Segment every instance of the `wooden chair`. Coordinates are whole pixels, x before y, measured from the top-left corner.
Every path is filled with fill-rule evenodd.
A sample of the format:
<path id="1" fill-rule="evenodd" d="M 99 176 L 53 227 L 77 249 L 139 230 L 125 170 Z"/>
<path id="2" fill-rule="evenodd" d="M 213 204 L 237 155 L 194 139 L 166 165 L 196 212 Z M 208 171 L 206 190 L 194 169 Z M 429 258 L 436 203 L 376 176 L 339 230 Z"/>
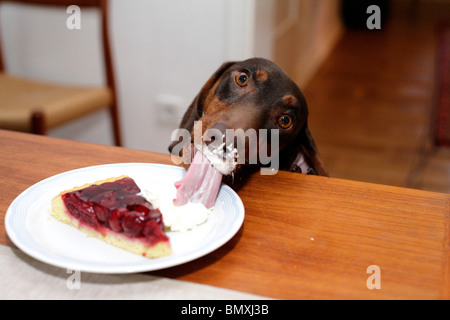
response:
<path id="1" fill-rule="evenodd" d="M 104 87 L 76 87 L 45 83 L 11 76 L 5 71 L 0 42 L 0 129 L 5 129 L 29 132 L 39 134 L 44 134 L 50 129 L 84 116 L 92 112 L 105 108 L 109 108 L 111 115 L 114 132 L 114 141 L 117 146 L 122 146 L 113 67 L 109 41 L 108 29 L 107 0 L 80 0 L 76 1 L 66 0 L 0 0 L 0 4 L 4 2 L 24 3 L 28 4 L 50 6 L 63 6 L 67 7 L 75 3 L 82 8 L 94 7 L 99 9 L 102 22 L 101 27 L 102 33 L 103 55 L 106 73 L 106 83 Z"/>

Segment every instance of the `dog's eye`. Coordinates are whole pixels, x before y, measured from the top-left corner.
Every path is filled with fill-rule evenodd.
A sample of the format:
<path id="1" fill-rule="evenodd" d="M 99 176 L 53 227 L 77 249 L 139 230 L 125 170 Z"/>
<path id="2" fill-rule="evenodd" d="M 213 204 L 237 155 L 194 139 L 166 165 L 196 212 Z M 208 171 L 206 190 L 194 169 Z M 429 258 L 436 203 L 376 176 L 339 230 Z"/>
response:
<path id="1" fill-rule="evenodd" d="M 239 86 L 243 87 L 247 85 L 249 81 L 249 75 L 247 73 L 243 72 L 239 72 L 236 76 L 235 80 L 236 82 Z"/>
<path id="2" fill-rule="evenodd" d="M 285 114 L 285 115 L 280 116 L 277 121 L 278 126 L 283 129 L 288 129 L 292 126 L 293 122 L 293 120 L 291 116 Z"/>

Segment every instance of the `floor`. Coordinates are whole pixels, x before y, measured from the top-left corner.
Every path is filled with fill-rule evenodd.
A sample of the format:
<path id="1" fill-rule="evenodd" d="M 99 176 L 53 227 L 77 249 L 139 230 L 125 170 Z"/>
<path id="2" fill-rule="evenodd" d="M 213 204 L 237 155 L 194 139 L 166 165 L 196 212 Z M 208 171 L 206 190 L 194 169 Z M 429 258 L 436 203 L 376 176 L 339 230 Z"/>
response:
<path id="1" fill-rule="evenodd" d="M 401 2 L 393 1 L 389 19 L 380 31 L 347 31 L 317 73 L 303 90 L 310 108 L 309 125 L 325 164 L 333 177 L 441 192 L 450 193 L 450 149 L 432 147 L 430 124 L 432 120 L 436 69 L 436 46 L 435 29 L 436 23 L 444 18 L 450 21 L 450 1 L 436 4 L 425 1 Z"/>

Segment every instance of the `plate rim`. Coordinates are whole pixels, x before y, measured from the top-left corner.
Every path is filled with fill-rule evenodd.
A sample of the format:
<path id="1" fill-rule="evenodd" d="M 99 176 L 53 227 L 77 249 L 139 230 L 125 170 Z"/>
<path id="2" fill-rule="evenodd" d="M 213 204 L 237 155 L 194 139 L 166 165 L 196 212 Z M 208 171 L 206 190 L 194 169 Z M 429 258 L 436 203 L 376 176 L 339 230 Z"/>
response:
<path id="1" fill-rule="evenodd" d="M 222 184 L 219 192 L 230 192 L 237 204 L 237 215 L 226 234 L 213 241 L 207 245 L 189 253 L 178 256 L 170 256 L 152 259 L 148 259 L 147 263 L 128 264 L 117 266 L 109 266 L 105 269 L 99 262 L 92 265 L 60 256 L 60 260 L 52 258 L 55 252 L 46 253 L 45 250 L 37 250 L 28 246 L 27 241 L 23 241 L 20 237 L 12 222 L 15 214 L 14 209 L 30 192 L 37 188 L 63 176 L 74 174 L 88 170 L 120 166 L 135 166 L 162 167 L 171 170 L 185 172 L 184 168 L 172 165 L 156 163 L 132 162 L 121 162 L 119 163 L 110 163 L 83 167 L 61 172 L 41 180 L 28 187 L 23 191 L 12 201 L 7 210 L 4 222 L 6 233 L 10 240 L 15 245 L 22 251 L 33 258 L 47 264 L 62 268 L 77 270 L 83 272 L 105 274 L 124 274 L 155 271 L 177 266 L 200 258 L 220 248 L 234 237 L 241 228 L 244 221 L 245 213 L 245 209 L 242 200 L 236 192 L 229 185 Z M 35 240 L 35 245 L 41 247 Z M 30 236 L 33 235 L 27 230 Z"/>

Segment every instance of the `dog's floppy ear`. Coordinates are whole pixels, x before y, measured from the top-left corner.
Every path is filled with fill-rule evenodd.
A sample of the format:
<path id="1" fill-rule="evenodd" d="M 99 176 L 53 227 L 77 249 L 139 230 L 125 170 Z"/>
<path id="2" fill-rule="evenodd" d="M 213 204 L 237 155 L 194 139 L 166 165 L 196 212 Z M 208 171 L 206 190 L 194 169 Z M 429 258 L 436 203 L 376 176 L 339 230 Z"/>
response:
<path id="1" fill-rule="evenodd" d="M 190 132 L 193 130 L 194 122 L 198 120 L 202 117 L 203 111 L 203 106 L 206 98 L 209 92 L 214 86 L 217 81 L 222 75 L 231 65 L 235 64 L 235 62 L 224 62 L 219 68 L 209 79 L 203 86 L 200 91 L 191 104 L 185 113 L 179 126 L 179 128 L 188 130 Z M 173 141 L 169 147 L 169 152 L 171 152 L 175 145 L 177 145 L 180 141 Z"/>
<path id="2" fill-rule="evenodd" d="M 295 147 L 290 150 L 296 150 L 289 155 L 289 162 L 290 164 L 289 169 L 290 171 L 306 173 L 307 174 L 313 174 L 323 176 L 329 176 L 328 172 L 325 168 L 317 150 L 317 148 L 313 138 L 306 123 L 300 132 L 294 142 Z"/>

